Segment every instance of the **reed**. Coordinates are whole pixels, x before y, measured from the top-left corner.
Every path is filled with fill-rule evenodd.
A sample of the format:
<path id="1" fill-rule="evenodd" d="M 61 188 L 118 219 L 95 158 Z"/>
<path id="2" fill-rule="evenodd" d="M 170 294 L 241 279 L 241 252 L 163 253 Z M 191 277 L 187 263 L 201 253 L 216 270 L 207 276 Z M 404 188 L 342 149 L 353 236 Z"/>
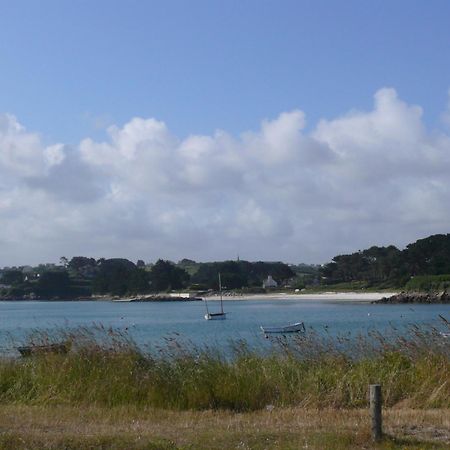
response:
<path id="1" fill-rule="evenodd" d="M 4 358 L 0 360 L 0 400 L 1 404 L 30 405 L 97 405 L 101 407 L 133 406 L 138 408 L 149 407 L 176 410 L 194 410 L 219 409 L 235 411 L 252 411 L 275 407 L 334 408 L 359 408 L 367 406 L 367 386 L 371 383 L 382 383 L 385 407 L 399 405 L 417 408 L 450 408 L 450 348 L 448 338 L 443 337 L 436 329 L 412 327 L 406 337 L 393 329 L 388 333 L 371 332 L 368 336 L 332 336 L 310 330 L 303 337 L 274 339 L 270 351 L 252 350 L 242 341 L 231 342 L 228 354 L 212 348 L 183 343 L 176 337 L 168 338 L 164 346 L 144 350 L 138 347 L 127 333 L 98 326 L 89 328 L 81 328 L 69 333 L 61 330 L 51 335 L 37 331 L 30 338 L 32 345 L 64 339 L 72 341 L 72 350 L 67 354 L 42 354 L 27 358 Z"/>

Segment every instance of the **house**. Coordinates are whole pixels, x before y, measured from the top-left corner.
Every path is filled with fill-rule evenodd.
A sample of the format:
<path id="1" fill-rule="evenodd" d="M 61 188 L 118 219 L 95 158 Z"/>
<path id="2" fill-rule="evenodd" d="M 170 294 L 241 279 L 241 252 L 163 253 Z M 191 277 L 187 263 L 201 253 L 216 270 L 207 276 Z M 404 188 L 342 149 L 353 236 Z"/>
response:
<path id="1" fill-rule="evenodd" d="M 278 286 L 278 283 L 273 279 L 271 275 L 268 275 L 267 279 L 263 281 L 263 288 L 274 288 Z"/>

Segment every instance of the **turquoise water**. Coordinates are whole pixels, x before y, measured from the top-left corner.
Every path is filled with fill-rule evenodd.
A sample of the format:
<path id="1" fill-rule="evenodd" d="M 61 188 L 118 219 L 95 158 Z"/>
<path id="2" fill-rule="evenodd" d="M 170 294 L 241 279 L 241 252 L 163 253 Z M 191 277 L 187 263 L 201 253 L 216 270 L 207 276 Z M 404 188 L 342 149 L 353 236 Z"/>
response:
<path id="1" fill-rule="evenodd" d="M 381 331 L 394 327 L 402 331 L 410 324 L 425 324 L 444 329 L 439 314 L 450 320 L 450 305 L 378 305 L 354 302 L 335 302 L 311 300 L 227 300 L 224 304 L 224 308 L 227 313 L 227 321 L 208 321 L 204 320 L 205 306 L 203 302 L 152 302 L 142 303 L 128 302 L 88 301 L 68 302 L 22 301 L 0 302 L 0 352 L 9 353 L 26 340 L 25 336 L 35 329 L 44 330 L 75 328 L 79 326 L 91 326 L 99 324 L 125 331 L 141 346 L 155 347 L 162 344 L 176 333 L 177 339 L 190 341 L 197 345 L 205 345 L 223 347 L 227 346 L 230 339 L 244 339 L 252 346 L 264 345 L 264 337 L 260 329 L 260 325 L 275 326 L 301 321 L 320 332 L 325 329 L 332 334 L 350 333 L 355 334 L 373 329 Z M 220 309 L 218 302 L 208 301 L 210 312 Z"/>

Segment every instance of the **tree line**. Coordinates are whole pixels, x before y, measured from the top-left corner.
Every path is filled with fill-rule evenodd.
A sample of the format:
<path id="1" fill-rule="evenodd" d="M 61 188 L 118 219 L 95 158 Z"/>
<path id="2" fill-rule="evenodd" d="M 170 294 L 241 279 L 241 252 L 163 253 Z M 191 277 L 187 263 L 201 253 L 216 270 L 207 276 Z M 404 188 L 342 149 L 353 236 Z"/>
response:
<path id="1" fill-rule="evenodd" d="M 140 259 L 136 264 L 125 258 L 97 259 L 77 255 L 69 260 L 62 256 L 60 265 L 41 266 L 35 269 L 28 267 L 4 269 L 0 272 L 0 295 L 4 298 L 72 298 L 89 297 L 93 295 L 108 295 L 119 296 L 157 293 L 183 289 L 218 290 L 218 273 L 221 273 L 222 285 L 224 289 L 260 289 L 265 278 L 270 275 L 282 285 L 295 277 L 295 273 L 288 265 L 281 262 L 262 262 L 232 261 L 201 263 L 185 259 L 177 263 L 160 259 L 154 264 L 147 265 Z"/>
<path id="2" fill-rule="evenodd" d="M 41 265 L 37 267 L 5 268 L 0 271 L 0 298 L 77 298 L 95 295 L 110 295 L 119 296 L 156 293 L 182 289 L 203 290 L 218 290 L 218 273 L 221 273 L 223 289 L 243 289 L 249 292 L 263 292 L 262 283 L 270 274 L 280 287 L 301 288 L 319 284 L 325 286 L 346 284 L 366 288 L 413 288 L 419 290 L 439 289 L 450 287 L 450 234 L 436 234 L 407 245 L 403 251 L 392 245 L 385 247 L 374 246 L 354 253 L 335 256 L 330 262 L 321 266 L 301 264 L 295 266 L 279 262 L 228 261 L 203 263 L 185 259 L 176 263 L 160 259 L 154 264 L 146 264 L 141 259 L 135 263 L 124 258 L 97 259 L 81 256 L 68 259 L 62 256 L 60 265 Z"/>
<path id="3" fill-rule="evenodd" d="M 385 247 L 372 246 L 368 249 L 349 254 L 335 256 L 330 263 L 324 265 L 320 270 L 321 282 L 328 285 L 342 283 L 363 282 L 366 287 L 375 286 L 400 288 L 412 283 L 411 279 L 427 276 L 439 276 L 441 280 L 445 279 L 445 275 L 450 275 L 450 234 L 436 234 L 407 245 L 405 249 L 401 250 L 392 245 Z"/>

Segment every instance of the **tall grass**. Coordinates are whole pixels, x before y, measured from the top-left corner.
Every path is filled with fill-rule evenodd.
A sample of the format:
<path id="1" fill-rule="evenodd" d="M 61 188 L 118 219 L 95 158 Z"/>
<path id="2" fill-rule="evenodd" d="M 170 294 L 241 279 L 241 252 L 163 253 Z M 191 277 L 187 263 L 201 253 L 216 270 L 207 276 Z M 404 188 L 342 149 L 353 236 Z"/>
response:
<path id="1" fill-rule="evenodd" d="M 290 406 L 348 408 L 364 407 L 367 403 L 367 384 L 377 382 L 383 383 L 384 402 L 387 407 L 400 404 L 418 408 L 450 407 L 450 341 L 433 328 L 412 327 L 407 337 L 396 333 L 394 329 L 388 335 L 376 332 L 355 338 L 323 335 L 310 330 L 307 334 L 288 339 L 274 339 L 272 349 L 265 354 L 252 350 L 242 341 L 232 342 L 232 356 L 212 348 L 183 344 L 174 338 L 169 338 L 164 346 L 145 351 L 139 348 L 126 333 L 98 326 L 94 329 L 80 328 L 70 333 L 61 331 L 51 336 L 43 332 L 36 332 L 30 338 L 32 344 L 40 344 L 63 339 L 73 342 L 71 351 L 65 355 L 48 353 L 26 358 L 4 358 L 0 360 L 0 403 L 51 405 L 49 404 L 116 406 L 131 405 L 181 410 L 226 409 L 237 411 L 250 411 L 275 406 Z"/>

